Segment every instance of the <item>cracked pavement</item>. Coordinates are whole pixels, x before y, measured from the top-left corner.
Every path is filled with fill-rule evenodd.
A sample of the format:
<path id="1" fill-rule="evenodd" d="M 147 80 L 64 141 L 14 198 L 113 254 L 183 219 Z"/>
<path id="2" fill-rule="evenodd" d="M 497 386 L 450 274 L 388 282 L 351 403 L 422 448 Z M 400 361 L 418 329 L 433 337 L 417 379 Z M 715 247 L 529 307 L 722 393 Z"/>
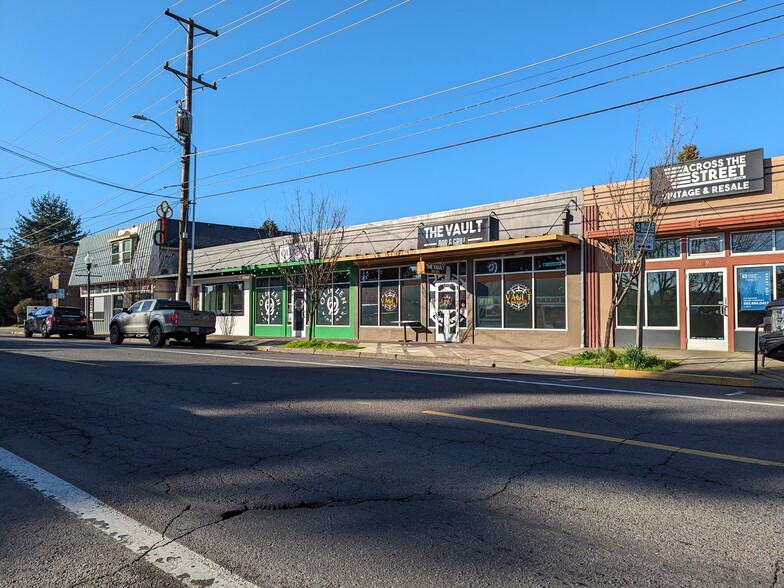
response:
<path id="1" fill-rule="evenodd" d="M 401 371 L 379 361 L 320 358 L 314 360 L 240 352 L 213 354 L 172 346 L 157 351 L 146 346 L 0 337 L 0 356 L 11 369 L 0 387 L 0 446 L 52 472 L 161 534 L 159 546 L 176 541 L 259 586 L 620 586 L 784 586 L 784 469 L 474 422 L 449 420 L 421 414 L 434 410 L 712 452 L 784 461 L 784 399 L 781 408 L 596 392 L 585 377 L 586 389 L 557 389 L 489 380 L 464 380 L 429 374 L 427 366 Z M 100 536 L 0 473 L 0 523 L 8 534 L 0 543 L 0 561 L 10 570 L 11 586 L 176 586 L 180 583 Z M 723 389 L 683 385 L 684 395 L 718 397 Z M 636 381 L 629 385 L 656 387 L 655 383 Z"/>

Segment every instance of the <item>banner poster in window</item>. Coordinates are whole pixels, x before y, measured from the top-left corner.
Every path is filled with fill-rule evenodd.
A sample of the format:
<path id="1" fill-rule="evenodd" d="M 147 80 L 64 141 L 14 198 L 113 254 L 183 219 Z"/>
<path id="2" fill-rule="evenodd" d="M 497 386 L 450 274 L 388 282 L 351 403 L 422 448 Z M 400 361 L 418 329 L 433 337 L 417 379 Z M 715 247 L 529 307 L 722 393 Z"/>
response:
<path id="1" fill-rule="evenodd" d="M 340 324 L 347 313 L 348 305 L 347 295 L 345 289 L 331 288 L 323 292 L 319 300 L 319 312 L 321 313 L 323 323 L 328 324 Z"/>
<path id="2" fill-rule="evenodd" d="M 740 311 L 760 310 L 764 310 L 767 304 L 771 299 L 771 268 L 753 268 L 755 269 L 742 270 L 738 271 L 740 296 Z"/>
<path id="3" fill-rule="evenodd" d="M 257 312 L 259 318 L 264 317 L 269 324 L 276 324 L 280 322 L 281 312 L 281 299 L 280 292 L 275 290 L 260 292 L 257 299 Z"/>
<path id="4" fill-rule="evenodd" d="M 380 303 L 383 309 L 389 312 L 396 310 L 398 306 L 398 295 L 397 291 L 392 289 L 382 291 L 380 299 Z"/>
<path id="5" fill-rule="evenodd" d="M 531 300 L 531 290 L 526 284 L 516 283 L 507 290 L 505 294 L 505 299 L 508 306 L 515 311 L 521 311 L 526 309 L 530 306 Z"/>

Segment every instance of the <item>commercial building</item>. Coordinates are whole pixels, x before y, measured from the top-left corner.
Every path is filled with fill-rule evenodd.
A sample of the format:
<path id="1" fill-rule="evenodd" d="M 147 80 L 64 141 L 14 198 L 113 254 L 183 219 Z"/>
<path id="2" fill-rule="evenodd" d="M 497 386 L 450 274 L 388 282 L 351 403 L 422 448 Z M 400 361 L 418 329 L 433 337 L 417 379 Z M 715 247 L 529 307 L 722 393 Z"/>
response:
<path id="1" fill-rule="evenodd" d="M 727 351 L 753 350 L 755 326 L 762 322 L 765 304 L 784 294 L 784 157 L 765 159 L 761 148 L 666 166 L 652 169 L 654 185 L 664 177 L 668 187 L 655 197 L 662 197 L 662 214 L 655 230 L 656 244 L 646 261 L 645 280 L 643 345 L 647 347 Z M 618 205 L 618 193 L 606 185 L 583 189 L 585 256 L 585 346 L 594 347 L 602 344 L 607 314 L 618 271 L 613 243 L 619 224 L 631 227 L 634 217 L 619 218 L 618 210 L 630 210 Z M 637 281 L 619 309 L 613 325 L 614 344 L 619 346 L 634 343 L 637 320 Z"/>
<path id="2" fill-rule="evenodd" d="M 122 309 L 128 307 L 139 299 L 150 297 L 169 298 L 174 296 L 176 290 L 177 242 L 166 238 L 179 234 L 177 221 L 169 221 L 167 230 L 163 232 L 160 219 L 84 237 L 80 242 L 69 281 L 70 286 L 79 288 L 80 305 L 92 320 L 94 333 L 108 333 L 110 318 Z M 196 247 L 200 248 L 256 239 L 264 235 L 263 231 L 246 227 L 240 227 L 196 222 Z"/>
<path id="3" fill-rule="evenodd" d="M 418 340 L 484 344 L 510 344 L 540 347 L 579 346 L 582 342 L 581 191 L 577 190 L 346 227 L 337 266 L 326 289 L 320 292 L 316 315 L 315 335 L 323 338 L 392 341 L 416 334 Z M 308 325 L 306 282 L 295 270 L 305 259 L 296 254 L 297 247 L 319 247 L 303 235 L 296 244 L 292 236 L 203 249 L 195 253 L 194 298 L 203 309 L 218 313 L 218 333 L 272 337 L 306 336 Z M 280 260 L 288 267 L 281 273 Z"/>

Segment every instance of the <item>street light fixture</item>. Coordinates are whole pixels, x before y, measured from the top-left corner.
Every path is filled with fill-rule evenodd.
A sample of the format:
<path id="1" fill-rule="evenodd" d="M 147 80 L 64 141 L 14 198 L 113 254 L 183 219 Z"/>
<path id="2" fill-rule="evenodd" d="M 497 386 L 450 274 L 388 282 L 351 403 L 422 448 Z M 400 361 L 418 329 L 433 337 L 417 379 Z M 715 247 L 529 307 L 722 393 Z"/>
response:
<path id="1" fill-rule="evenodd" d="M 189 128 L 184 141 L 177 137 L 156 121 L 140 114 L 134 114 L 133 118 L 147 122 L 151 122 L 157 126 L 182 147 L 183 151 L 182 160 L 183 166 L 182 183 L 180 236 L 178 254 L 178 268 L 177 297 L 192 302 L 194 263 L 195 237 L 196 185 L 196 169 L 197 147 L 190 142 Z M 194 167 L 192 184 L 193 206 L 193 213 L 191 221 L 191 262 L 188 280 L 188 289 L 185 293 L 185 275 L 187 271 L 186 259 L 188 234 L 187 229 L 188 208 L 190 204 L 189 194 L 190 190 L 190 160 L 192 156 Z"/>

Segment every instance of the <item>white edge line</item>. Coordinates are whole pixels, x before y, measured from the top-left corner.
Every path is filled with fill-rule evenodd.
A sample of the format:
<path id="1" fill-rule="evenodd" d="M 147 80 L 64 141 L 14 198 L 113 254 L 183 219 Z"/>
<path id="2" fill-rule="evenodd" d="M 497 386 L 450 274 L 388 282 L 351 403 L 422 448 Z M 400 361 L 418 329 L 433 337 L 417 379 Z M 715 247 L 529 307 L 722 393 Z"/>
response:
<path id="1" fill-rule="evenodd" d="M 606 392 L 703 401 L 784 408 L 784 404 L 778 403 L 731 399 L 660 393 L 637 390 L 622 389 L 606 387 L 590 386 L 495 377 L 491 376 L 480 376 L 431 371 L 427 370 L 417 370 L 371 366 L 359 366 L 347 364 L 300 360 L 273 358 L 266 355 L 233 355 L 214 353 L 203 353 L 191 351 L 157 350 L 158 353 L 184 354 L 235 359 L 251 359 L 257 361 L 262 361 L 331 367 L 340 367 L 352 369 L 405 373 L 462 379 L 478 380 L 561 388 Z M 139 351 L 152 351 L 154 350 L 138 347 Z"/>
<path id="2" fill-rule="evenodd" d="M 29 488 L 56 502 L 79 518 L 112 538 L 137 556 L 188 586 L 198 587 L 209 586 L 214 587 L 258 588 L 257 586 L 229 572 L 214 562 L 125 515 L 78 488 L 16 455 L 0 447 L 0 468 Z"/>

